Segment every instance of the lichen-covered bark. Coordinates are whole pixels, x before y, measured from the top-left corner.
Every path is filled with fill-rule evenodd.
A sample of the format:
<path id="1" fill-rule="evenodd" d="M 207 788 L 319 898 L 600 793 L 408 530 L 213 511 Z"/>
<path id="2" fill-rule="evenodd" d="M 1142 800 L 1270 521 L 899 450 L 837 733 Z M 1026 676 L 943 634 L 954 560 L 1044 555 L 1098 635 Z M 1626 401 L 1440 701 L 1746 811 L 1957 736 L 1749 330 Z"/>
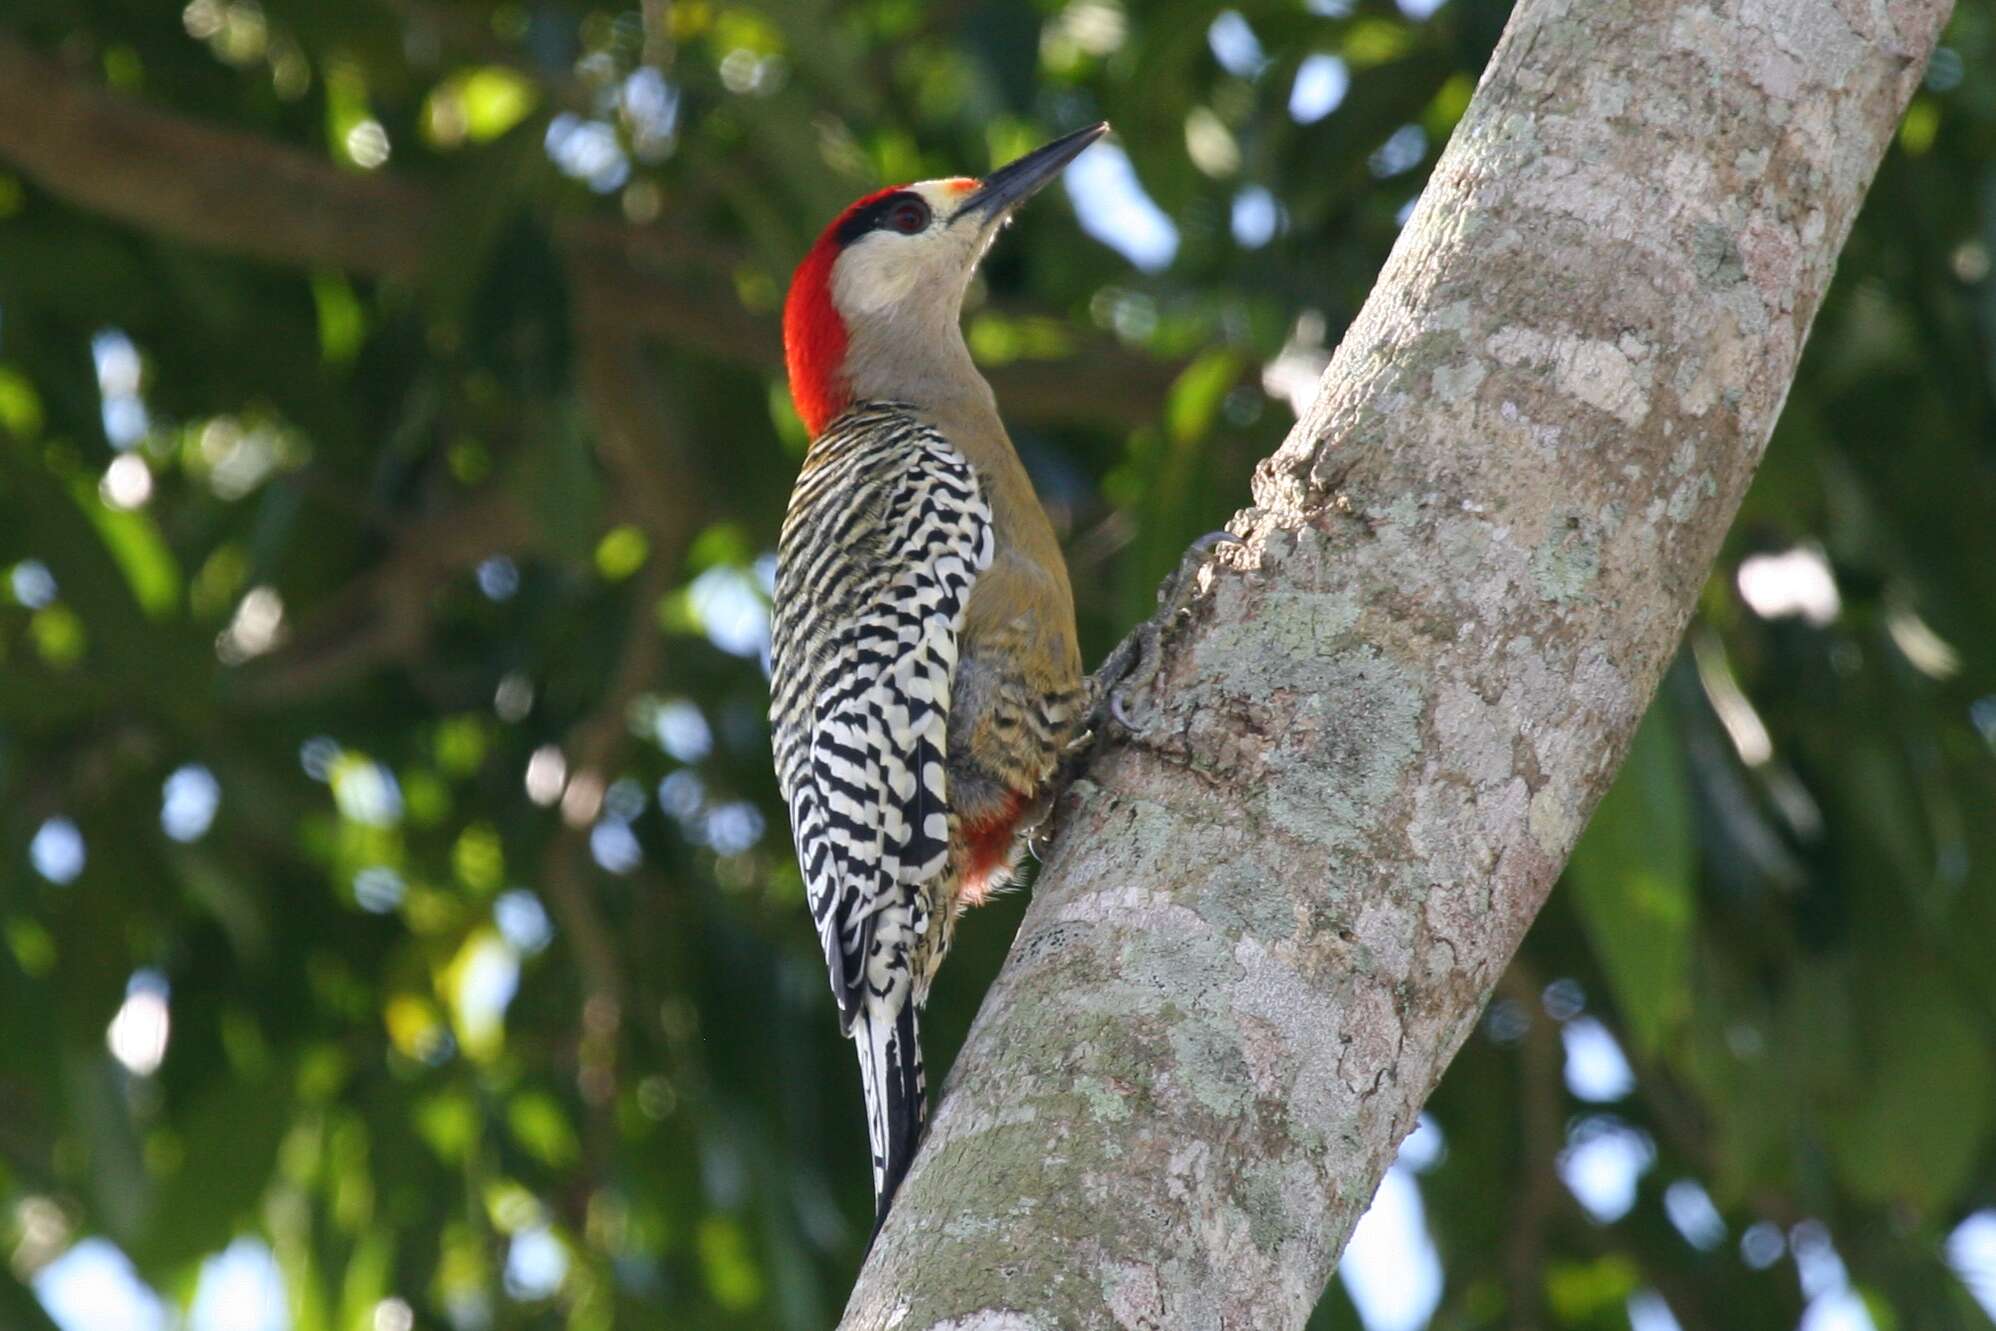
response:
<path id="1" fill-rule="evenodd" d="M 1640 718 L 1774 424 L 1841 243 L 1950 7 L 1943 0 L 1522 0 L 1461 126 L 1305 419 L 1257 473 L 1244 546 L 1216 556 L 1154 679 L 1132 688 L 1133 733 L 1106 744 L 1074 791 L 1013 953 L 961 1054 L 923 1150 L 855 1290 L 844 1327 L 944 1331 L 1300 1327 L 1318 1298 L 1348 1232 L 1547 893 Z"/>

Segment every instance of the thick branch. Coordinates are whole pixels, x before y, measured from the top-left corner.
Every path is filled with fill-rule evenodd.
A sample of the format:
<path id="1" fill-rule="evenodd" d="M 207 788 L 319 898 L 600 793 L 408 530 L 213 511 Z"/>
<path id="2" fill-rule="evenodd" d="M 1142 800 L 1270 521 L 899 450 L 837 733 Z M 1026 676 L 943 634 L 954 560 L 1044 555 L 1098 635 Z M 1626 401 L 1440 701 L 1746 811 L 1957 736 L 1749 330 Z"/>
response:
<path id="1" fill-rule="evenodd" d="M 665 644 L 657 618 L 657 602 L 671 586 L 703 515 L 689 485 L 670 483 L 690 474 L 679 431 L 643 364 L 643 349 L 624 327 L 603 318 L 605 290 L 597 275 L 580 269 L 571 274 L 583 394 L 593 419 L 599 459 L 648 535 L 651 549 L 631 591 L 625 636 L 604 693 L 593 710 L 567 737 L 572 782 L 562 810 L 566 827 L 546 853 L 544 879 L 558 919 L 575 942 L 585 999 L 585 1027 L 589 1024 L 587 1004 L 598 1000 L 592 1038 L 599 1054 L 591 1103 L 605 1105 L 614 1071 L 615 1031 L 629 997 L 612 935 L 593 898 L 587 856 L 587 830 L 631 738 L 629 715 L 632 704 L 661 671 Z"/>
<path id="2" fill-rule="evenodd" d="M 388 663 L 411 661 L 425 648 L 438 587 L 457 572 L 495 554 L 517 554 L 532 547 L 537 535 L 530 514 L 512 493 L 496 487 L 444 511 L 424 517 L 399 535 L 392 551 L 310 616 L 300 634 L 273 656 L 249 668 L 239 686 L 241 697 L 253 706 L 281 706 L 337 688 Z"/>
<path id="3" fill-rule="evenodd" d="M 326 162 L 253 136 L 233 134 L 155 112 L 70 78 L 59 67 L 0 34 L 0 157 L 75 205 L 180 239 L 265 260 L 327 264 L 370 274 L 413 273 L 420 265 L 439 211 L 429 193 L 383 175 L 342 172 Z"/>
<path id="4" fill-rule="evenodd" d="M 855 1290 L 845 1328 L 1296 1328 L 1305 1322 L 1356 1219 L 1553 883 L 1647 704 L 1774 424 L 1842 241 L 1950 7 L 1946 0 L 1637 0 L 1619 5 L 1523 0 L 1454 139 L 1304 420 L 1257 474 L 1246 547 L 1222 551 L 1155 679 L 1129 699 L 1137 733 L 1106 747 L 1074 792 L 1016 945 L 964 1048 L 923 1149 Z"/>
<path id="5" fill-rule="evenodd" d="M 281 264 L 331 266 L 370 276 L 413 278 L 437 255 L 438 228 L 449 224 L 448 211 L 434 191 L 387 174 L 347 172 L 318 157 L 262 139 L 161 112 L 68 76 L 59 66 L 0 33 L 0 157 L 53 193 L 82 208 L 186 242 Z M 732 247 L 662 224 L 637 229 L 596 218 L 565 216 L 551 222 L 555 242 L 571 264 L 603 277 L 602 315 L 633 331 L 765 370 L 781 369 L 781 341 L 776 319 L 744 310 L 732 292 L 732 271 L 746 256 Z M 1151 419 L 1175 368 L 1100 341 L 1072 361 L 1012 364 L 989 372 L 1002 402 L 1022 419 L 1140 424 Z"/>

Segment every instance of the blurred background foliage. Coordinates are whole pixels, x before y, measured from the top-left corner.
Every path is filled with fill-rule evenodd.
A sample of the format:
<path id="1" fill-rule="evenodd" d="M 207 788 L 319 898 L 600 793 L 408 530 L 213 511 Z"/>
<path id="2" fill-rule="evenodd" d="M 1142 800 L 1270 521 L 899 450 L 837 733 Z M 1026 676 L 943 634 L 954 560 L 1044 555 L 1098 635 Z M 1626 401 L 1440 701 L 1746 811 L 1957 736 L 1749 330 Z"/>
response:
<path id="1" fill-rule="evenodd" d="M 769 772 L 763 671 L 771 549 L 803 439 L 782 387 L 774 318 L 790 267 L 840 204 L 880 182 L 981 170 L 1101 115 L 1119 127 L 993 253 L 966 322 L 1069 549 L 1093 657 L 1138 616 L 1186 539 L 1225 520 L 1361 301 L 1503 25 L 1502 0 L 1286 0 L 1227 9 L 1186 0 L 510 3 L 451 0 L 9 0 L 0 10 L 0 629 L 0 1326 L 38 1331 L 361 1331 L 830 1326 L 867 1232 L 863 1124 Z M 1767 461 L 1624 775 L 1369 1215 L 1314 1326 L 1979 1328 L 1996 1308 L 1996 328 L 1996 14 L 1963 2 L 1851 241 Z M 945 1068 L 1018 921 L 1016 894 L 967 928 L 933 1007 L 931 1060 Z"/>

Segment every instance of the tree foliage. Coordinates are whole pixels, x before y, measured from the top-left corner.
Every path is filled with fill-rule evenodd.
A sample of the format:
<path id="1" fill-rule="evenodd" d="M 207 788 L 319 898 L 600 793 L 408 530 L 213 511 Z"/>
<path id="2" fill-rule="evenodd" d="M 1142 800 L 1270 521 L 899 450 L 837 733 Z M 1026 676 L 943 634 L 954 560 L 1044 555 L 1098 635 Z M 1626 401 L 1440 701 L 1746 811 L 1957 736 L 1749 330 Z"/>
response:
<path id="1" fill-rule="evenodd" d="M 244 1237 L 269 1247 L 298 1331 L 420 1326 L 826 1326 L 835 1318 L 865 1236 L 867 1183 L 856 1075 L 835 1026 L 769 766 L 763 673 L 769 553 L 803 441 L 779 377 L 774 316 L 790 266 L 841 203 L 878 183 L 982 169 L 1085 119 L 1106 115 L 1157 218 L 1117 178 L 1117 157 L 1027 212 L 989 260 L 966 325 L 1064 537 L 1096 654 L 1141 612 L 1186 539 L 1223 521 L 1368 287 L 1503 25 L 1504 5 L 1130 3 L 582 6 L 564 3 L 13 0 L 0 43 L 0 759 L 8 846 L 0 905 L 1 1320 L 28 1326 L 68 1244 L 106 1237 L 167 1300 L 198 1299 L 204 1261 Z M 1656 1291 L 1683 1327 L 1795 1325 L 1807 1301 L 1861 1294 L 1878 1327 L 1984 1324 L 1944 1245 L 1996 1188 L 1996 559 L 1996 327 L 1996 12 L 1964 5 L 1854 234 L 1772 447 L 1659 705 L 1492 1009 L 1432 1103 L 1417 1180 L 1442 1273 L 1437 1326 L 1619 1326 Z M 970 920 L 934 1002 L 930 1056 L 945 1067 L 1017 922 L 1016 897 Z M 1357 1324 L 1334 1288 L 1319 1323 Z"/>

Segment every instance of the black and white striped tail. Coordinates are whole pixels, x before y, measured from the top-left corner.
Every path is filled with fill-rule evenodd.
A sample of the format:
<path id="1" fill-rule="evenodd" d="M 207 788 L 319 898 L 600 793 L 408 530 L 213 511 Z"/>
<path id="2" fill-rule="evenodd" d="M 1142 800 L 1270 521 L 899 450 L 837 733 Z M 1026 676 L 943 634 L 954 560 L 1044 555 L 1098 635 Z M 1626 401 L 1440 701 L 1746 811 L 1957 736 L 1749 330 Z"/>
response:
<path id="1" fill-rule="evenodd" d="M 872 1156 L 876 1212 L 868 1247 L 884 1222 L 897 1190 L 920 1142 L 926 1114 L 924 1072 L 917 1030 L 917 1008 L 903 988 L 898 1004 L 868 995 L 851 1031 L 860 1061 Z"/>

